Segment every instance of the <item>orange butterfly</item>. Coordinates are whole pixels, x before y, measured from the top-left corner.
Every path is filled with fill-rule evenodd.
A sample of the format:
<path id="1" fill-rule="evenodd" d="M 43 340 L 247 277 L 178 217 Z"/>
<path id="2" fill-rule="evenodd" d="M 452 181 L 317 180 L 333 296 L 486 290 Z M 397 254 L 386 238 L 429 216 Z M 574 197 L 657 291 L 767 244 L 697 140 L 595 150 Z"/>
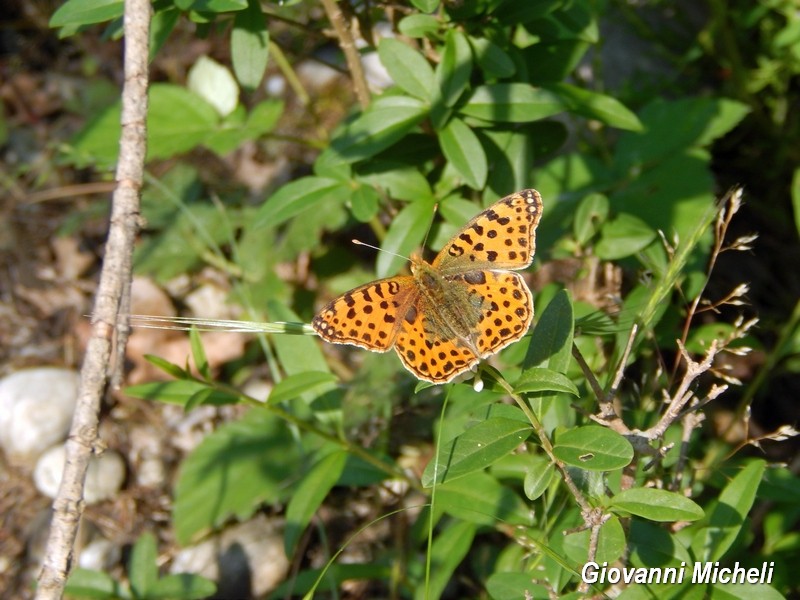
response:
<path id="1" fill-rule="evenodd" d="M 448 242 L 430 264 L 417 255 L 411 257 L 411 275 L 381 279 L 354 289 L 333 300 L 314 317 L 311 325 L 323 339 L 334 343 L 355 345 L 372 351 L 384 352 L 394 347 L 404 366 L 419 379 L 438 384 L 447 383 L 479 362 L 520 339 L 527 331 L 533 316 L 533 298 L 522 276 L 509 271 L 523 269 L 531 264 L 535 249 L 535 231 L 542 213 L 542 198 L 536 190 L 526 189 L 505 197 L 476 216 Z"/>

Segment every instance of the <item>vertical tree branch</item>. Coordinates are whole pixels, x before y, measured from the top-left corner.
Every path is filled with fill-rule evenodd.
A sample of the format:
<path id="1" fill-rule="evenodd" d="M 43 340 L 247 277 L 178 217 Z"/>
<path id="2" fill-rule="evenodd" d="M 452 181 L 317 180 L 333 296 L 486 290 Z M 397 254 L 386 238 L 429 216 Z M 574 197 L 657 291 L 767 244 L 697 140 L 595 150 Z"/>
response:
<path id="1" fill-rule="evenodd" d="M 53 506 L 53 516 L 36 594 L 38 600 L 61 598 L 73 561 L 73 548 L 84 505 L 83 488 L 87 467 L 97 440 L 98 418 L 101 400 L 112 376 L 109 369 L 113 356 L 121 358 L 123 349 L 115 347 L 115 343 L 124 345 L 127 334 L 127 321 L 118 326 L 121 305 L 127 305 L 122 295 L 129 293 L 131 274 L 131 254 L 138 229 L 140 193 L 142 185 L 146 144 L 146 129 L 149 33 L 151 9 L 149 0 L 126 0 L 124 17 L 125 47 L 124 69 L 125 77 L 122 100 L 120 149 L 108 236 L 100 279 L 94 305 L 92 330 L 83 364 L 77 404 L 66 446 L 66 461 L 61 484 Z M 122 363 L 117 359 L 115 369 L 122 369 Z"/>
<path id="2" fill-rule="evenodd" d="M 353 83 L 356 96 L 362 109 L 366 109 L 370 103 L 370 95 L 360 57 L 351 33 L 337 4 L 337 0 L 322 0 L 326 14 L 334 29 L 339 40 L 339 44 L 344 54 Z"/>

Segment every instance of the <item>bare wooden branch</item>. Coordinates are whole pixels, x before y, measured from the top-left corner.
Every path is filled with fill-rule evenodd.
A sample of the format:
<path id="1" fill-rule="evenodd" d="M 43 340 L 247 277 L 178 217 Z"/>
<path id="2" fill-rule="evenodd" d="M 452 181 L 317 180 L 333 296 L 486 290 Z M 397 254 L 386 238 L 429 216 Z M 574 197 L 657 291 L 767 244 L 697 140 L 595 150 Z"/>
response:
<path id="1" fill-rule="evenodd" d="M 337 0 L 321 0 L 327 16 L 333 26 L 339 41 L 340 48 L 344 54 L 353 83 L 356 96 L 362 109 L 366 109 L 370 103 L 370 95 L 360 57 L 353 38 L 342 13 L 337 4 Z"/>
<path id="2" fill-rule="evenodd" d="M 139 204 L 146 150 L 146 126 L 148 71 L 148 44 L 151 8 L 149 0 L 126 0 L 124 15 L 125 47 L 124 71 L 125 75 L 122 102 L 120 150 L 108 237 L 93 313 L 92 330 L 83 364 L 77 404 L 66 446 L 66 460 L 61 484 L 53 506 L 53 516 L 36 594 L 38 600 L 61 599 L 68 575 L 73 565 L 73 548 L 84 505 L 83 488 L 87 467 L 97 444 L 98 417 L 101 401 L 109 383 L 109 366 L 113 356 L 121 357 L 123 349 L 115 349 L 115 343 L 125 343 L 127 323 L 119 330 L 117 325 L 123 296 L 130 288 L 132 251 L 139 224 Z M 121 361 L 117 360 L 117 368 L 121 368 Z"/>

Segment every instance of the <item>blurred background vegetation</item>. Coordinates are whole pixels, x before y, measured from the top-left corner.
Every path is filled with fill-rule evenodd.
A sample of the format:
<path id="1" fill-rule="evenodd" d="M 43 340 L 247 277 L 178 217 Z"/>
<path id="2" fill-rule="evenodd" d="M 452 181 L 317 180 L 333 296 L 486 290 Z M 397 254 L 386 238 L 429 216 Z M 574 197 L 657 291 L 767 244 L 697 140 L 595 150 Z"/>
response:
<path id="1" fill-rule="evenodd" d="M 693 497 L 708 509 L 725 484 L 711 474 L 754 455 L 764 457 L 786 476 L 759 500 L 777 503 L 772 520 L 762 504 L 726 558 L 766 557 L 779 563 L 778 590 L 790 594 L 800 580 L 787 566 L 799 557 L 798 510 L 787 503 L 798 492 L 797 442 L 769 434 L 798 420 L 800 345 L 800 16 L 796 0 L 673 2 L 483 0 L 337 3 L 340 19 L 358 41 L 364 76 L 352 72 L 324 2 L 156 1 L 153 34 L 147 183 L 143 199 L 144 225 L 135 258 L 140 301 L 133 312 L 210 318 L 308 322 L 323 303 L 352 287 L 399 271 L 404 261 L 349 244 L 353 236 L 405 256 L 419 247 L 439 206 L 427 246 L 436 249 L 481 207 L 524 186 L 539 189 L 545 202 L 532 278 L 538 315 L 566 287 L 578 317 L 605 315 L 595 335 L 587 320 L 578 345 L 603 385 L 612 378 L 631 323 L 638 318 L 646 295 L 665 276 L 673 248 L 687 239 L 729 187 L 744 187 L 744 205 L 728 227 L 728 241 L 758 233 L 752 251 L 722 253 L 710 272 L 714 236 L 711 221 L 635 348 L 622 393 L 630 426 L 644 427 L 678 369 L 677 338 L 699 357 L 710 341 L 734 334 L 737 316 L 760 319 L 740 342 L 753 352 L 727 355 L 717 367 L 727 380 L 740 382 L 707 408 L 707 421 L 692 440 Z M 10 2 L 0 31 L 1 273 L 2 302 L 0 359 L 6 372 L 37 364 L 79 365 L 95 278 L 100 267 L 118 138 L 122 2 Z M 135 392 L 108 399 L 105 434 L 126 457 L 130 478 L 120 498 L 90 510 L 89 518 L 126 556 L 104 570 L 117 582 L 132 576 L 126 559 L 137 538 L 138 557 L 154 557 L 156 540 L 169 559 L 198 538 L 257 513 L 280 519 L 303 479 L 284 484 L 294 472 L 340 471 L 337 492 L 316 499 L 326 512 L 313 534 L 287 533 L 292 573 L 311 573 L 364 524 L 390 511 L 404 490 L 388 501 L 380 476 L 356 459 L 334 468 L 329 452 L 284 423 L 228 403 L 236 396 L 195 397 L 205 387 L 168 388 L 175 404 L 203 405 L 190 424 L 179 408 L 143 400 L 156 373 L 142 356 L 149 351 L 182 366 L 191 350 L 185 336 L 137 333 L 128 365 Z M 294 418 L 355 441 L 418 476 L 429 459 L 443 397 L 438 389 L 413 394 L 415 383 L 394 357 L 325 347 L 312 338 L 289 336 L 254 339 L 227 334 L 204 342 L 213 377 L 262 398 L 283 378 L 299 375 L 297 393 L 285 405 Z M 419 518 L 403 533 L 396 521 L 351 552 L 346 562 L 371 568 L 338 572 L 341 597 L 419 597 L 425 520 Z M 28 567 L 0 570 L 1 587 L 24 593 L 36 559 L 33 525 L 48 501 L 31 488 L 26 471 L 3 465 L 9 491 L 3 499 L 3 558 Z M 485 581 L 521 558 L 523 545 L 498 529 L 468 537 L 464 564 L 441 565 L 441 597 L 486 597 Z M 224 499 L 217 513 L 190 510 L 204 495 L 209 456 L 192 452 L 212 429 L 211 443 L 259 486 Z M 157 430 L 166 474 L 157 484 L 137 484 L 140 450 L 130 431 L 133 424 Z M 584 422 L 567 401 L 549 413 L 549 430 Z M 560 593 L 575 587 L 549 564 L 547 583 Z M 307 378 L 310 370 L 333 371 L 347 386 Z M 523 362 L 527 345 L 503 353 L 503 366 Z M 692 319 L 687 308 L 700 292 L 710 302 Z M 467 539 L 458 520 L 437 539 Z M 455 408 L 447 425 L 458 429 L 471 417 Z M 476 402 L 474 391 L 455 389 L 452 401 Z M 394 558 L 405 555 L 407 573 L 391 573 Z M 581 410 L 594 411 L 583 380 Z M 264 480 L 259 468 L 269 462 L 280 466 Z M 655 476 L 670 480 L 674 463 Z M 558 502 L 536 509 L 552 516 Z M 741 297 L 729 295 L 743 283 L 749 286 Z M 178 443 L 175 426 L 191 433 Z"/>

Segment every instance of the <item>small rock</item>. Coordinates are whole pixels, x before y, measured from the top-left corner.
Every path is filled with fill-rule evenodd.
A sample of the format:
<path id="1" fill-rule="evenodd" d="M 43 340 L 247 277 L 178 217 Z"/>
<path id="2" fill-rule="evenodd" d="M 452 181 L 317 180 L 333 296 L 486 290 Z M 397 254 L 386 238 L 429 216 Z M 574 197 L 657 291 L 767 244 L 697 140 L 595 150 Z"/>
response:
<path id="1" fill-rule="evenodd" d="M 119 563 L 121 556 L 121 548 L 105 538 L 97 538 L 90 542 L 80 550 L 78 561 L 80 567 L 97 571 L 107 572 Z"/>
<path id="2" fill-rule="evenodd" d="M 46 449 L 66 439 L 77 401 L 79 374 L 69 369 L 49 367 L 40 367 L 18 371 L 0 380 L 0 445 L 12 463 L 31 467 Z"/>
<path id="3" fill-rule="evenodd" d="M 125 464 L 121 456 L 113 450 L 106 450 L 102 455 L 91 457 L 87 473 L 84 490 L 84 498 L 87 504 L 93 504 L 113 497 L 121 488 L 125 478 Z M 65 460 L 65 448 L 62 444 L 52 448 L 42 455 L 37 463 L 34 473 L 34 483 L 39 491 L 51 498 L 55 498 L 61 482 Z"/>
<path id="4" fill-rule="evenodd" d="M 285 579 L 290 564 L 284 552 L 282 524 L 272 522 L 262 515 L 247 522 L 229 528 L 219 535 L 179 551 L 171 565 L 170 572 L 174 574 L 183 572 L 195 573 L 217 582 L 218 588 L 216 597 L 222 598 L 245 597 L 262 597 L 275 588 Z"/>

